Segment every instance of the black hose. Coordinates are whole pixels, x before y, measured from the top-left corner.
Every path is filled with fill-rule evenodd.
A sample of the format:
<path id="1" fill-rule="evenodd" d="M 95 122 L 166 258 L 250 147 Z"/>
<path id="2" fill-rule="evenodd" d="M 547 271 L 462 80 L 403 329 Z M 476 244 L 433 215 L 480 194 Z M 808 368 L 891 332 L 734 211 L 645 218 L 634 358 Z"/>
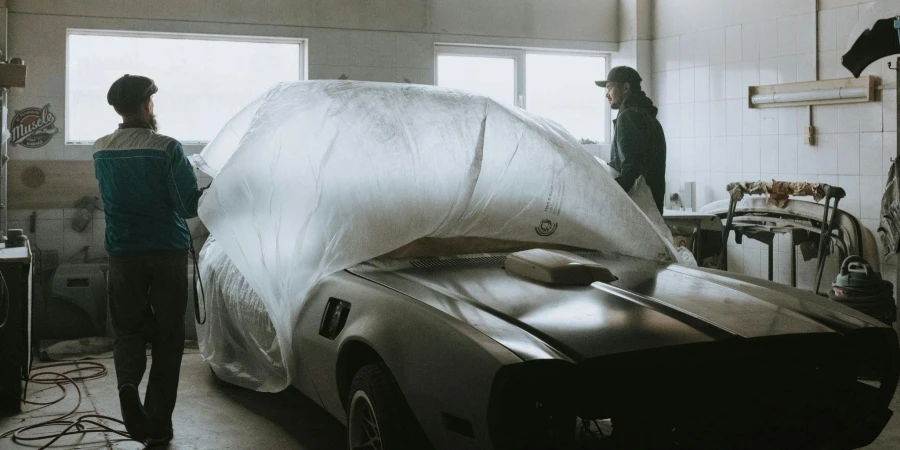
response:
<path id="1" fill-rule="evenodd" d="M 193 242 L 191 239 L 190 250 L 193 262 L 193 280 L 192 280 L 194 296 L 194 313 L 196 322 L 201 325 L 206 323 L 206 307 L 205 294 L 200 276 L 198 261 Z M 200 314 L 200 298 L 201 294 L 203 299 L 203 309 L 204 311 L 202 321 Z M 198 293 L 198 282 L 199 284 L 199 296 Z"/>
<path id="2" fill-rule="evenodd" d="M 38 372 L 29 376 L 29 381 L 36 384 L 54 385 L 63 391 L 63 396 L 48 402 L 37 402 L 24 399 L 20 399 L 23 403 L 45 407 L 59 402 L 67 397 L 66 384 L 70 384 L 75 387 L 78 399 L 74 408 L 66 414 L 32 425 L 20 427 L 0 434 L 0 440 L 10 436 L 15 443 L 43 441 L 50 441 L 40 446 L 41 450 L 46 449 L 64 436 L 94 433 L 113 433 L 131 440 L 130 435 L 125 431 L 114 428 L 99 421 L 109 421 L 124 427 L 124 423 L 116 418 L 95 414 L 85 414 L 75 419 L 69 418 L 77 412 L 81 405 L 83 397 L 77 382 L 101 378 L 107 375 L 107 368 L 101 363 L 89 361 L 64 361 L 43 366 L 38 369 L 72 366 L 75 368 L 62 372 L 46 371 Z M 61 431 L 51 432 L 46 434 L 26 435 L 26 432 L 52 427 L 64 427 Z M 85 371 L 93 371 L 93 373 L 74 376 Z"/>

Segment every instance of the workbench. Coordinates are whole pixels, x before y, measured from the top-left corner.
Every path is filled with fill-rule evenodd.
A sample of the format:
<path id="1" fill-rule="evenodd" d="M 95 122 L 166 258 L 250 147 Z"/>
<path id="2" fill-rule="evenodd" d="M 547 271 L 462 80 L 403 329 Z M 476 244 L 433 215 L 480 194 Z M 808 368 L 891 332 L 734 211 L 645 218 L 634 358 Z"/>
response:
<path id="1" fill-rule="evenodd" d="M 706 214 L 688 211 L 668 210 L 663 210 L 663 219 L 669 228 L 676 227 L 694 228 L 691 253 L 692 251 L 696 260 L 700 263 L 702 256 L 700 255 L 702 239 L 702 231 L 712 231 L 721 233 L 724 229 L 721 218 L 713 214 Z"/>

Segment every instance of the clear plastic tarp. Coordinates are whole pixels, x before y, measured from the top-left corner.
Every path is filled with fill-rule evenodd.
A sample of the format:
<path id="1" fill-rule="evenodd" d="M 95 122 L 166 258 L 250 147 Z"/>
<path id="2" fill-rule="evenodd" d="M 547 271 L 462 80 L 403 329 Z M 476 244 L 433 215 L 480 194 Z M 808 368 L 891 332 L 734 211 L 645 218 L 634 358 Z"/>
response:
<path id="1" fill-rule="evenodd" d="M 205 243 L 200 256 L 203 262 L 200 275 L 204 285 L 206 321 L 198 334 L 204 355 L 217 375 L 244 387 L 262 391 L 276 391 L 283 387 L 285 372 L 274 326 L 261 299 L 250 286 L 247 280 L 237 269 L 214 238 L 210 237 Z"/>
<path id="2" fill-rule="evenodd" d="M 563 245 L 599 250 L 655 260 L 676 261 L 676 252 L 664 227 L 654 226 L 645 214 L 570 133 L 553 122 L 480 96 L 430 86 L 346 81 L 314 81 L 279 84 L 238 114 L 193 161 L 215 179 L 200 201 L 200 217 L 222 250 L 259 298 L 268 313 L 276 338 L 274 345 L 263 338 L 255 354 L 259 364 L 234 364 L 233 341 L 208 325 L 199 332 L 202 354 L 225 380 L 262 391 L 277 391 L 289 385 L 303 357 L 291 353 L 299 311 L 310 289 L 325 276 L 388 253 L 420 239 L 472 237 Z M 248 373 L 276 352 L 281 358 L 257 373 Z M 225 256 L 201 260 L 202 265 L 223 263 Z"/>

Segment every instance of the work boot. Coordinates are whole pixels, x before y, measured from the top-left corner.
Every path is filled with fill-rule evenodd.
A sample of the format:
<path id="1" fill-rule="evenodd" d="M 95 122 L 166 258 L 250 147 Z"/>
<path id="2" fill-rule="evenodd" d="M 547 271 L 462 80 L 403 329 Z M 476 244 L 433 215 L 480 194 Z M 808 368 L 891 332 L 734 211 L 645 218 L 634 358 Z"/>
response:
<path id="1" fill-rule="evenodd" d="M 119 389 L 120 404 L 123 420 L 127 431 L 132 439 L 138 441 L 143 442 L 148 438 L 149 432 L 149 419 L 143 407 L 138 390 L 134 385 L 128 384 L 124 384 Z"/>
<path id="2" fill-rule="evenodd" d="M 146 443 L 148 447 L 162 446 L 168 444 L 173 438 L 173 433 L 171 429 L 168 432 L 158 436 L 147 437 Z"/>
<path id="3" fill-rule="evenodd" d="M 156 424 L 152 424 L 150 433 L 146 442 L 148 447 L 162 446 L 173 440 L 173 430 L 171 422 L 170 420 L 166 426 Z"/>

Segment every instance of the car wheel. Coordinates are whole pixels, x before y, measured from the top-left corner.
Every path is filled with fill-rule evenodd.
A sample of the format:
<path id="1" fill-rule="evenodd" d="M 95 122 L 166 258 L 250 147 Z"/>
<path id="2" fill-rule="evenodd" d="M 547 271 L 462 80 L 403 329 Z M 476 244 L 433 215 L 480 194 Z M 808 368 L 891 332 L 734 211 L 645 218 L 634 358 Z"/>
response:
<path id="1" fill-rule="evenodd" d="M 427 446 L 417 445 L 421 432 L 397 385 L 386 366 L 382 363 L 365 365 L 354 376 L 348 395 L 348 442 L 350 450 L 419 450 Z"/>

